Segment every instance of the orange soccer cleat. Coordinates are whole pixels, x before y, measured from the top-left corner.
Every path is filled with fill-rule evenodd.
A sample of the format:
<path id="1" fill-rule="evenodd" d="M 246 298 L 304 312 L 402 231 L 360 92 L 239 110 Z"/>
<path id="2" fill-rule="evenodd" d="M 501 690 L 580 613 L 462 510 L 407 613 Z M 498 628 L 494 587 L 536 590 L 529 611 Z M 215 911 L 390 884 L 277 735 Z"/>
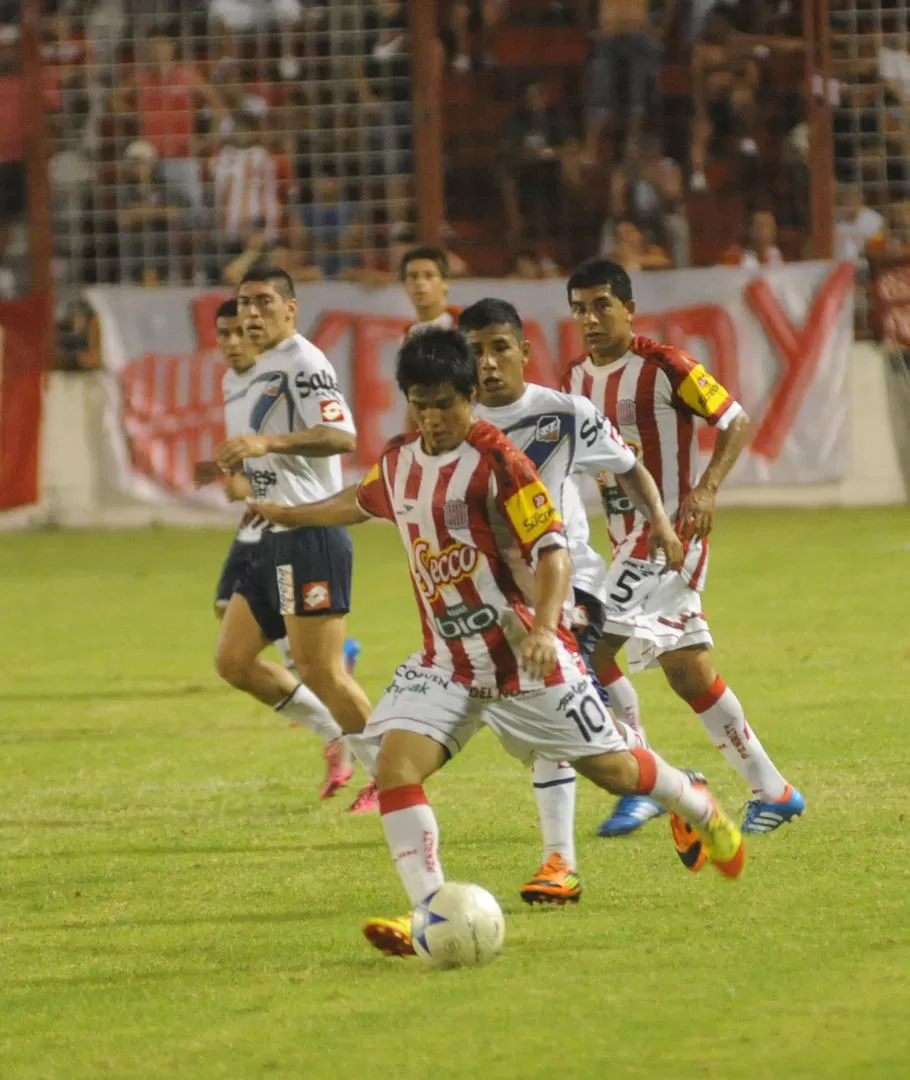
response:
<path id="1" fill-rule="evenodd" d="M 528 904 L 543 903 L 561 905 L 578 903 L 582 892 L 582 888 L 579 876 L 559 853 L 553 853 L 546 860 L 532 879 L 521 890 L 521 898 Z"/>

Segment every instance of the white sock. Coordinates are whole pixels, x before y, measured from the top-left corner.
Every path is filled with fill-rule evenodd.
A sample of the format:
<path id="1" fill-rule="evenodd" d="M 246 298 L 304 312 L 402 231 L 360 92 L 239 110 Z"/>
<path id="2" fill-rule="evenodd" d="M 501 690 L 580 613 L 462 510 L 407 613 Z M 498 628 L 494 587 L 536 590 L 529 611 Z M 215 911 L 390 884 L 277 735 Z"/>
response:
<path id="1" fill-rule="evenodd" d="M 576 781 L 574 769 L 566 763 L 558 763 L 537 759 L 534 763 L 532 772 L 535 798 L 537 804 L 543 845 L 543 862 L 553 853 L 559 853 L 573 870 L 577 869 L 574 835 L 576 796 Z"/>
<path id="2" fill-rule="evenodd" d="M 364 770 L 368 777 L 373 778 L 374 774 L 376 761 L 379 753 L 379 746 L 377 742 L 366 738 L 361 734 L 346 734 L 344 740 L 354 757 Z"/>
<path id="3" fill-rule="evenodd" d="M 648 745 L 641 719 L 639 697 L 631 681 L 622 671 L 615 662 L 608 667 L 597 673 L 599 681 L 606 691 L 610 702 L 611 710 L 618 719 L 643 737 L 645 746 Z"/>
<path id="4" fill-rule="evenodd" d="M 412 784 L 379 792 L 379 804 L 382 824 L 390 852 L 411 905 L 415 905 L 443 884 L 444 879 L 438 856 L 439 832 L 435 816 L 427 801 L 422 785 Z"/>
<path id="5" fill-rule="evenodd" d="M 787 782 L 774 765 L 761 743 L 747 723 L 743 709 L 735 695 L 718 675 L 709 691 L 689 703 L 699 717 L 718 749 L 729 763 L 749 785 L 753 793 L 769 799 L 779 799 L 786 792 Z"/>
<path id="6" fill-rule="evenodd" d="M 692 825 L 706 824 L 713 814 L 714 803 L 704 788 L 692 784 L 687 775 L 667 763 L 651 750 L 632 750 L 639 764 L 640 776 L 638 793 L 649 796 L 667 809 L 677 814 Z"/>
<path id="7" fill-rule="evenodd" d="M 326 744 L 341 739 L 344 733 L 320 699 L 303 683 L 299 683 L 294 692 L 282 702 L 275 706 L 275 710 L 316 734 Z"/>
<path id="8" fill-rule="evenodd" d="M 297 671 L 296 666 L 291 651 L 288 638 L 284 638 L 277 640 L 273 643 L 276 650 L 279 654 L 282 663 L 284 667 L 296 675 Z"/>

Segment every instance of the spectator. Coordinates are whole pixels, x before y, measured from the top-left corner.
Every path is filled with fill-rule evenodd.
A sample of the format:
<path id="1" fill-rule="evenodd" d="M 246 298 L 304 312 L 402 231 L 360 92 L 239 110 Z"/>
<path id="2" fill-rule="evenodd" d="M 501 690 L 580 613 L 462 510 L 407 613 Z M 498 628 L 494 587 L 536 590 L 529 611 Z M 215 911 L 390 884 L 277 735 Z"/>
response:
<path id="1" fill-rule="evenodd" d="M 504 15 L 508 0 L 454 0 L 450 7 L 448 20 L 441 36 L 447 48 L 451 69 L 458 73 L 468 73 L 477 65 L 490 69 L 495 63 L 493 47 L 493 36 Z M 481 53 L 479 58 L 475 57 L 471 48 L 472 32 L 479 37 Z"/>
<path id="2" fill-rule="evenodd" d="M 611 177 L 611 217 L 630 218 L 638 222 L 657 239 L 660 247 L 669 251 L 674 267 L 681 268 L 690 265 L 690 232 L 686 209 L 682 170 L 677 162 L 663 154 L 659 137 L 647 134 L 639 140 L 630 140 L 625 160 Z M 603 236 L 608 242 L 613 230 L 612 219 L 604 224 Z M 606 246 L 602 239 L 601 250 Z"/>
<path id="3" fill-rule="evenodd" d="M 550 256 L 544 254 L 539 257 L 537 252 L 533 249 L 524 248 L 517 253 L 511 272 L 506 276 L 520 280 L 539 280 L 563 277 L 563 272 Z"/>
<path id="4" fill-rule="evenodd" d="M 722 259 L 722 264 L 757 269 L 762 266 L 770 266 L 781 265 L 784 261 L 783 256 L 776 244 L 777 236 L 777 223 L 774 213 L 768 209 L 757 209 L 751 215 L 746 236 L 743 244 L 733 246 L 726 251 Z"/>
<path id="5" fill-rule="evenodd" d="M 752 158 L 758 154 L 756 98 L 759 81 L 759 66 L 747 37 L 735 35 L 726 13 L 712 10 L 707 19 L 701 40 L 695 44 L 692 54 L 693 97 L 695 113 L 692 125 L 690 160 L 691 171 L 690 187 L 697 192 L 707 188 L 706 170 L 709 147 L 715 136 L 737 133 L 739 137 L 739 152 Z"/>
<path id="6" fill-rule="evenodd" d="M 142 137 L 152 145 L 158 155 L 158 171 L 169 191 L 168 199 L 189 203 L 198 221 L 203 211 L 202 165 L 195 135 L 196 109 L 205 104 L 210 108 L 218 127 L 228 124 L 229 117 L 219 94 L 192 65 L 178 63 L 176 56 L 178 34 L 174 28 L 160 26 L 152 28 L 147 45 L 148 63 L 142 66 L 132 80 Z"/>
<path id="7" fill-rule="evenodd" d="M 281 47 L 281 56 L 279 67 L 282 78 L 289 80 L 298 79 L 300 72 L 300 65 L 296 53 L 306 13 L 302 0 L 210 0 L 208 13 L 210 25 L 215 34 L 229 37 L 235 34 L 248 34 L 254 31 L 265 32 L 273 27 L 277 29 Z M 315 8 L 310 8 L 310 20 L 321 13 Z"/>
<path id="8" fill-rule="evenodd" d="M 27 193 L 26 170 L 23 153 L 22 83 L 19 50 L 19 30 L 14 26 L 1 26 L 0 31 L 0 265 L 7 269 L 7 259 L 12 228 L 25 214 L 27 207 Z M 12 291 L 12 286 L 8 285 L 4 287 Z"/>
<path id="9" fill-rule="evenodd" d="M 546 221 L 554 207 L 559 205 L 563 182 L 562 151 L 568 140 L 568 127 L 562 111 L 550 105 L 545 84 L 532 82 L 526 87 L 524 104 L 517 109 L 508 123 L 504 139 L 506 156 L 500 171 L 500 185 L 510 230 L 514 237 L 521 233 L 523 216 L 534 216 L 537 232 L 547 232 Z"/>
<path id="10" fill-rule="evenodd" d="M 291 178 L 291 165 L 283 156 L 272 153 L 264 144 L 257 122 L 249 116 L 240 116 L 235 122 L 235 130 L 230 142 L 211 161 L 210 168 L 214 184 L 214 197 L 217 237 L 235 254 L 245 249 L 249 237 L 255 232 L 264 231 L 267 244 L 275 244 L 285 223 L 288 191 Z"/>
<path id="11" fill-rule="evenodd" d="M 865 256 L 871 251 L 884 249 L 886 241 L 886 224 L 883 215 L 863 204 L 862 190 L 854 184 L 842 190 L 835 236 L 835 254 L 836 258 L 865 264 Z"/>
<path id="12" fill-rule="evenodd" d="M 355 203 L 346 199 L 334 165 L 326 161 L 312 183 L 312 201 L 298 208 L 289 228 L 291 248 L 307 251 L 311 264 L 319 268 L 325 278 L 351 278 L 361 266 L 359 251 L 363 230 L 360 207 Z"/>
<path id="13" fill-rule="evenodd" d="M 180 237 L 188 216 L 189 203 L 176 201 L 175 190 L 164 187 L 158 165 L 156 149 L 148 140 L 136 140 L 127 147 L 121 169 L 121 179 L 117 186 L 118 205 L 117 218 L 122 275 L 125 280 L 146 285 L 156 285 L 168 280 L 176 283 L 181 279 Z"/>
<path id="14" fill-rule="evenodd" d="M 606 249 L 602 249 L 602 253 L 620 264 L 630 273 L 637 271 L 660 270 L 671 268 L 673 262 L 666 250 L 649 240 L 636 222 L 629 218 L 621 218 L 615 224 Z"/>
<path id="15" fill-rule="evenodd" d="M 368 143 L 373 156 L 371 171 L 376 175 L 406 174 L 411 171 L 410 149 L 411 145 L 410 70 L 408 16 L 404 0 L 376 0 L 365 21 L 366 59 L 362 62 L 358 84 L 359 96 L 369 124 Z"/>
<path id="16" fill-rule="evenodd" d="M 594 33 L 594 46 L 588 66 L 589 94 L 586 111 L 586 129 L 585 152 L 587 161 L 592 164 L 598 160 L 600 139 L 606 122 L 613 116 L 621 77 L 625 85 L 625 97 L 628 104 L 629 120 L 628 134 L 631 138 L 638 134 L 644 117 L 656 101 L 663 46 L 663 23 L 659 26 L 651 16 L 649 0 L 598 0 L 597 24 Z M 666 25 L 672 18 L 676 0 L 667 0 L 665 7 Z"/>
<path id="17" fill-rule="evenodd" d="M 45 100 L 48 106 L 55 111 L 88 113 L 87 102 L 85 106 L 71 104 L 67 99 L 76 96 L 87 99 L 90 87 L 93 83 L 97 57 L 93 48 L 82 29 L 67 14 L 59 13 L 45 17 L 43 22 L 42 67 Z"/>

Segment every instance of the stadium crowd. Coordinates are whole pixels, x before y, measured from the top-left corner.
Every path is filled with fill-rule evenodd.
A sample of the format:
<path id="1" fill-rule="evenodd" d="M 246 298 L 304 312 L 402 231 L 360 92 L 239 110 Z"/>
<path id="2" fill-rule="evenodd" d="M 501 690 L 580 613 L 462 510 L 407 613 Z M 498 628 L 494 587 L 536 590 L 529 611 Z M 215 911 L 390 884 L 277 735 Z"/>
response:
<path id="1" fill-rule="evenodd" d="M 411 116 L 411 38 L 406 0 L 143 0 L 46 0 L 42 27 L 43 95 L 49 139 L 55 274 L 61 305 L 78 314 L 80 288 L 93 284 L 234 283 L 264 255 L 301 283 L 327 278 L 377 284 L 394 278 L 401 252 L 417 239 Z M 809 164 L 800 4 L 786 0 L 439 0 L 439 39 L 419 45 L 432 52 L 441 80 L 447 244 L 454 274 L 545 278 L 593 253 L 608 254 L 630 270 L 792 259 L 803 255 L 808 240 Z M 907 4 L 881 0 L 874 13 L 834 0 L 831 14 L 836 77 L 826 89 L 834 106 L 839 210 L 836 254 L 862 261 L 869 251 L 906 238 L 910 224 Z M 18 295 L 27 281 L 26 179 L 23 152 L 20 34 L 13 2 L 0 4 L 0 296 Z"/>

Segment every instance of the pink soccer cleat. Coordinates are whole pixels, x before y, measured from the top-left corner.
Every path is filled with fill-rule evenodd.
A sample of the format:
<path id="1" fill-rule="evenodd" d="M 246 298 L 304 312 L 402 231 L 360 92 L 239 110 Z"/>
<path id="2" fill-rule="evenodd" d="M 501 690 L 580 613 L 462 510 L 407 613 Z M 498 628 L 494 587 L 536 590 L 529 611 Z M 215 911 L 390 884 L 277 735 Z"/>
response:
<path id="1" fill-rule="evenodd" d="M 348 813 L 355 815 L 359 815 L 377 812 L 379 808 L 378 789 L 375 781 L 371 780 L 367 785 L 360 790 L 353 803 L 348 809 Z"/>
<path id="2" fill-rule="evenodd" d="M 326 776 L 319 790 L 319 798 L 324 800 L 332 797 L 348 783 L 352 777 L 354 772 L 347 749 L 339 739 L 326 745 L 324 749 L 324 756 L 326 764 Z"/>

